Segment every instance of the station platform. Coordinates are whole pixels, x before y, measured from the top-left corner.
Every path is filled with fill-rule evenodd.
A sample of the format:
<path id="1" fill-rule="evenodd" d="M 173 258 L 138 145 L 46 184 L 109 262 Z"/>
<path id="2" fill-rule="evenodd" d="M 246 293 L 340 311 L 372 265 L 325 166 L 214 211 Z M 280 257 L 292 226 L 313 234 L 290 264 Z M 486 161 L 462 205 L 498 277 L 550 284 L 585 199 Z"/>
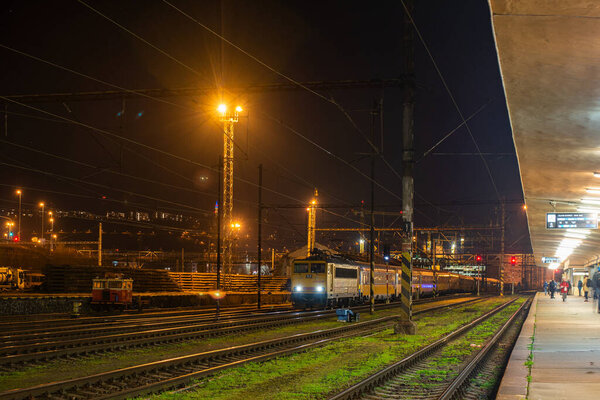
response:
<path id="1" fill-rule="evenodd" d="M 517 342 L 513 350 L 496 398 L 498 400 L 527 399 L 531 400 L 552 399 L 572 399 L 583 400 L 600 398 L 600 315 L 596 312 L 598 304 L 591 299 L 586 303 L 583 296 L 570 295 L 564 303 L 559 295 L 552 299 L 542 292 L 536 295 Z"/>

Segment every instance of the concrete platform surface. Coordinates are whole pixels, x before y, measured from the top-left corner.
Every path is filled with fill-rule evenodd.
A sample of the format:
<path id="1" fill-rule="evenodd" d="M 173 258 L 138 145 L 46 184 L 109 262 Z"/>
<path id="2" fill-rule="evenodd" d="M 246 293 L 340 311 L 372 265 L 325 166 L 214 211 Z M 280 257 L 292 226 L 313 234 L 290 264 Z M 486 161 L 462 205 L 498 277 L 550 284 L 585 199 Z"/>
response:
<path id="1" fill-rule="evenodd" d="M 513 351 L 506 371 L 502 380 L 497 399 L 504 400 L 528 399 L 532 400 L 553 399 L 600 399 L 600 316 L 597 312 L 597 303 L 591 300 L 585 304 L 583 297 L 570 295 L 565 303 L 558 295 L 554 300 L 542 293 L 538 293 Z M 525 365 L 530 351 L 533 336 L 533 364 L 531 368 L 531 378 L 528 380 L 529 368 Z"/>

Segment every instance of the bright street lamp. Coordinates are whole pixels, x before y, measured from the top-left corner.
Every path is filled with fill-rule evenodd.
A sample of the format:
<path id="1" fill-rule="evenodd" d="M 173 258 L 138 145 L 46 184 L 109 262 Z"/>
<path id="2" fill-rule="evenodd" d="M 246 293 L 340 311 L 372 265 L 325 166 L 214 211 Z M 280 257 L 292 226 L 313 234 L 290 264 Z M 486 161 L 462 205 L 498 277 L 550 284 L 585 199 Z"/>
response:
<path id="1" fill-rule="evenodd" d="M 22 192 L 19 188 L 15 191 L 19 198 L 18 211 L 18 223 L 17 236 L 18 240 L 21 240 L 21 216 L 22 212 L 21 210 L 22 196 Z"/>
<path id="2" fill-rule="evenodd" d="M 42 215 L 41 222 L 41 241 L 43 244 L 44 234 L 44 218 L 45 214 L 44 212 L 45 204 L 44 202 L 40 202 L 39 205 L 40 208 L 41 206 L 41 217 Z"/>

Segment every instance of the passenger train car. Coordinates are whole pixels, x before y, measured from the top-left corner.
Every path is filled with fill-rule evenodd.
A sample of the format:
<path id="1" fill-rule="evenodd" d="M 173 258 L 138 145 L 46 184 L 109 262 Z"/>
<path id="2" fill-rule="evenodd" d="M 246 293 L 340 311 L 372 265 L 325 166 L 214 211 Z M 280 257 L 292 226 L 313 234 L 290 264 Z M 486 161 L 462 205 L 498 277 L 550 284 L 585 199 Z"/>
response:
<path id="1" fill-rule="evenodd" d="M 294 307 L 304 308 L 309 307 L 327 307 L 346 306 L 368 302 L 370 297 L 370 267 L 368 263 L 350 260 L 336 255 L 317 254 L 312 256 L 294 261 L 291 280 L 292 300 Z M 374 276 L 374 296 L 376 301 L 382 301 L 388 299 L 392 301 L 400 296 L 400 286 L 401 270 L 399 266 L 395 265 L 376 264 Z M 436 273 L 438 294 L 475 291 L 478 278 L 441 271 Z M 418 292 L 421 297 L 433 296 L 435 285 L 433 271 L 428 269 L 413 268 L 412 287 L 414 297 Z M 499 290 L 499 280 L 487 278 L 487 291 Z"/>

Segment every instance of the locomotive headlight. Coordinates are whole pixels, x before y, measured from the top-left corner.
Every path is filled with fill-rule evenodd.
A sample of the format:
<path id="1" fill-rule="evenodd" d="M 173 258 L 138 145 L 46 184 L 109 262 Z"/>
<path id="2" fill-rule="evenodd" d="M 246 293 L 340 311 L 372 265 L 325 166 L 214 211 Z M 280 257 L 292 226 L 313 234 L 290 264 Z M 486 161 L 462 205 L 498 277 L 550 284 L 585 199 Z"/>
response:
<path id="1" fill-rule="evenodd" d="M 302 286 L 297 286 L 294 288 L 296 292 L 301 292 L 302 290 Z"/>
<path id="2" fill-rule="evenodd" d="M 316 289 L 317 292 L 322 292 L 324 290 L 323 286 L 317 286 Z"/>

